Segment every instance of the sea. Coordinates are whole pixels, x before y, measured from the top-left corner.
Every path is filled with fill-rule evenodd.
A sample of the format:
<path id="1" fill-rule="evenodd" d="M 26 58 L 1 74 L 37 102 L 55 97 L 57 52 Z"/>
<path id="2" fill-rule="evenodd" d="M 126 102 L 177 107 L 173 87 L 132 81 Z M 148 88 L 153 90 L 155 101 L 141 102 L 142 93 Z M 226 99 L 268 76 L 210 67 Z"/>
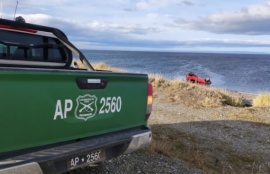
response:
<path id="1" fill-rule="evenodd" d="M 83 53 L 90 63 L 103 62 L 110 66 L 117 67 L 132 72 L 137 73 L 156 74 L 161 75 L 168 79 L 178 79 L 185 80 L 185 76 L 188 72 L 192 72 L 197 75 L 204 78 L 210 78 L 212 82 L 211 86 L 228 90 L 257 94 L 258 93 L 270 91 L 270 55 L 265 54 L 249 54 L 199 53 L 160 52 L 152 52 L 130 51 L 113 51 L 91 50 L 82 50 Z"/>

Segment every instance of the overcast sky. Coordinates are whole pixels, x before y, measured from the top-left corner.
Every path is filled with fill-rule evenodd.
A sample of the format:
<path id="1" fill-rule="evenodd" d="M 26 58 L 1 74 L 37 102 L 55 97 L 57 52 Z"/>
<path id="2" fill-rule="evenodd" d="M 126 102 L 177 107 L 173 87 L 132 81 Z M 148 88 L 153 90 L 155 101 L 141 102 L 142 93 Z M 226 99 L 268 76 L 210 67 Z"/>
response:
<path id="1" fill-rule="evenodd" d="M 243 1 L 231 0 L 206 0 L 202 1 L 196 0 L 75 0 L 21 0 L 19 2 L 16 16 L 23 16 L 28 23 L 32 23 L 52 26 L 60 29 L 64 31 L 72 42 L 81 49 L 125 50 L 171 51 L 220 52 L 249 52 L 270 53 L 270 1 L 264 0 L 247 0 Z M 1 4 L 1 17 L 7 19 L 13 19 L 17 0 L 0 0 Z"/>

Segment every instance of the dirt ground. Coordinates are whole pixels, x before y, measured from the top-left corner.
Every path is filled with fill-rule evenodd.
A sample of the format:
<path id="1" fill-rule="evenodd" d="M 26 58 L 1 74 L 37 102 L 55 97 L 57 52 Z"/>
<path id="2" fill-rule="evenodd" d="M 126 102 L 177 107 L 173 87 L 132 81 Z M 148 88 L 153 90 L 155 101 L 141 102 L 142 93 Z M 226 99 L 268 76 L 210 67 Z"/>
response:
<path id="1" fill-rule="evenodd" d="M 151 174 L 162 173 L 172 173 L 176 174 L 187 173 L 207 173 L 224 174 L 231 173 L 238 174 L 255 173 L 266 174 L 270 173 L 270 107 L 263 107 L 259 108 L 253 107 L 237 107 L 224 104 L 217 93 L 202 90 L 195 87 L 185 87 L 180 89 L 173 87 L 160 86 L 155 88 L 154 93 L 154 98 L 153 111 L 150 117 L 149 122 L 153 132 L 153 141 L 149 147 L 131 154 L 125 155 L 105 162 L 95 167 L 86 167 L 69 173 L 134 173 L 147 173 Z M 253 96 L 236 92 L 228 92 L 228 94 L 239 97 L 250 102 Z M 209 98 L 215 100 L 208 101 Z"/>
<path id="2" fill-rule="evenodd" d="M 196 94 L 196 89 L 168 90 L 164 92 L 165 88 L 155 88 L 154 109 L 150 119 L 154 134 L 154 140 L 152 146 L 157 152 L 159 151 L 164 154 L 184 161 L 191 165 L 196 167 L 207 173 L 270 173 L 270 107 L 264 107 L 258 108 L 252 107 L 237 107 L 219 104 L 206 107 L 199 105 L 197 101 L 206 96 L 195 96 L 186 95 L 187 91 L 191 91 L 191 93 Z M 235 95 L 249 101 L 252 97 L 251 95 L 232 92 L 229 95 Z M 167 142 L 166 147 L 170 146 L 170 148 L 164 148 L 159 142 Z"/>

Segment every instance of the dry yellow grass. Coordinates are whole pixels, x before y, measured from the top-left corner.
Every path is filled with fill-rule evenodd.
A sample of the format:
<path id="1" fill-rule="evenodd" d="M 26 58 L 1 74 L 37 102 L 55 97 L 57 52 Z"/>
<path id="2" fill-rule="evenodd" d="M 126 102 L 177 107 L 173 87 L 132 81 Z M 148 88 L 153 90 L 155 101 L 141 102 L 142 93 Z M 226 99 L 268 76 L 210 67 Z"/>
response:
<path id="1" fill-rule="evenodd" d="M 203 107 L 215 107 L 225 105 L 237 106 L 241 106 L 241 102 L 242 100 L 238 97 L 232 96 L 228 94 L 225 90 L 218 89 L 207 86 L 191 83 L 180 80 L 171 80 L 167 79 L 161 75 L 159 74 L 150 74 L 149 76 L 149 80 L 153 85 L 155 88 L 166 89 L 167 97 L 168 95 L 167 101 L 174 102 L 182 101 L 183 102 L 187 105 L 198 107 L 202 106 Z"/>
<path id="2" fill-rule="evenodd" d="M 190 86 L 185 82 L 181 80 L 177 79 L 175 80 L 171 80 L 167 79 L 161 75 L 159 74 L 150 74 L 149 76 L 149 80 L 153 85 L 155 87 L 168 87 L 181 89 L 185 87 L 186 87 Z"/>
<path id="3" fill-rule="evenodd" d="M 262 94 L 258 94 L 254 99 L 253 102 L 253 106 L 258 107 L 270 106 L 270 93 L 260 93 Z"/>
<path id="4" fill-rule="evenodd" d="M 154 88 L 166 89 L 167 96 L 168 96 L 167 100 L 173 102 L 177 102 L 184 101 L 185 104 L 197 107 L 215 107 L 225 105 L 229 105 L 238 107 L 241 106 L 242 99 L 229 94 L 226 90 L 218 89 L 207 86 L 196 84 L 186 82 L 179 79 L 173 80 L 166 79 L 165 77 L 160 74 L 149 74 L 149 81 L 153 84 Z M 124 72 L 124 70 L 119 68 L 109 66 L 103 62 L 96 62 L 91 65 L 97 70 L 101 70 L 117 72 Z M 270 100 L 265 99 L 263 100 L 260 101 L 267 101 L 270 106 Z M 261 104 L 257 106 L 262 106 Z"/>
<path id="5" fill-rule="evenodd" d="M 93 65 L 94 69 L 99 70 L 109 71 L 118 72 L 124 72 L 124 70 L 122 69 L 109 66 L 103 62 L 95 62 L 97 63 L 92 63 L 92 67 Z"/>
<path id="6" fill-rule="evenodd" d="M 111 71 L 116 72 L 122 72 L 125 70 L 118 68 L 112 67 L 108 65 L 103 62 L 94 62 L 96 63 L 91 63 L 91 64 L 95 70 Z M 77 64 L 75 65 L 79 67 L 78 68 L 82 69 L 86 69 L 86 68 L 83 63 L 79 60 L 73 60 L 73 64 Z"/>

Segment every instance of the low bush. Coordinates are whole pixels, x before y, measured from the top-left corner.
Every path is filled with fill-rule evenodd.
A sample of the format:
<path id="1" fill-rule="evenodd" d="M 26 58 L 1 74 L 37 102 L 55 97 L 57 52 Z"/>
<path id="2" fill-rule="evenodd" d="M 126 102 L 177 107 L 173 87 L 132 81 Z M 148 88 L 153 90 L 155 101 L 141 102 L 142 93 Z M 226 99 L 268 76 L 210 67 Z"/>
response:
<path id="1" fill-rule="evenodd" d="M 270 93 L 265 92 L 265 93 L 258 94 L 253 100 L 253 106 L 257 107 L 261 107 L 270 106 Z"/>

